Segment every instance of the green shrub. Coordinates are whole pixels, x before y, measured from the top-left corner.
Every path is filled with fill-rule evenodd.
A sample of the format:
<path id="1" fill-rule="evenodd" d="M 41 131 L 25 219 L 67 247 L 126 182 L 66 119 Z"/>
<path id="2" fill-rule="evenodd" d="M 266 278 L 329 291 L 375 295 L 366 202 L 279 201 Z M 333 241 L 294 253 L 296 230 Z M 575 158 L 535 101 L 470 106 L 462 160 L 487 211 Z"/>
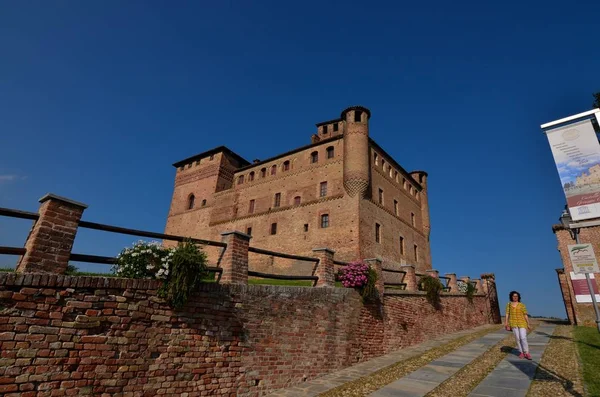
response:
<path id="1" fill-rule="evenodd" d="M 465 293 L 467 298 L 470 303 L 473 303 L 473 298 L 475 294 L 477 291 L 475 285 L 473 285 L 473 283 L 468 282 L 470 283 L 465 283 L 467 284 Z"/>
<path id="2" fill-rule="evenodd" d="M 421 277 L 419 281 L 419 285 L 422 290 L 426 292 L 426 298 L 429 303 L 437 309 L 439 309 L 441 305 L 441 301 L 440 297 L 444 287 L 440 280 L 438 278 L 427 275 Z"/>
<path id="3" fill-rule="evenodd" d="M 167 277 L 162 287 L 159 291 L 159 295 L 169 302 L 175 308 L 180 308 L 185 305 L 191 294 L 197 288 L 204 278 L 208 277 L 209 273 L 207 270 L 207 255 L 202 251 L 193 243 L 187 241 L 182 243 L 172 251 L 173 255 L 170 258 L 170 265 Z"/>

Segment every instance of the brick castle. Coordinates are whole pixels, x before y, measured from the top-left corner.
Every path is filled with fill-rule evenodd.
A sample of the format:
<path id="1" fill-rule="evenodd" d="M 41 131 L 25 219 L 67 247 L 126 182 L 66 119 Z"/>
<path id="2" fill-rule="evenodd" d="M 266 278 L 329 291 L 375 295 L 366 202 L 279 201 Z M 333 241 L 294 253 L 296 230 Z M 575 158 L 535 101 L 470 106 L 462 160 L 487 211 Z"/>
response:
<path id="1" fill-rule="evenodd" d="M 251 245 L 265 249 L 310 256 L 315 247 L 326 247 L 336 251 L 336 259 L 344 261 L 378 257 L 386 266 L 413 264 L 419 272 L 431 268 L 430 227 L 426 171 L 407 172 L 369 136 L 370 111 L 361 105 L 344 109 L 339 118 L 317 124 L 317 132 L 312 135 L 310 144 L 262 161 L 255 160 L 251 163 L 224 146 L 201 153 L 176 163 L 175 186 L 167 221 L 165 233 L 219 241 L 221 231 L 237 230 L 252 235 Z M 250 266 L 253 270 L 293 273 L 302 267 L 297 263 L 276 262 L 274 258 L 250 256 Z M 208 250 L 211 261 L 216 261 L 218 253 Z"/>

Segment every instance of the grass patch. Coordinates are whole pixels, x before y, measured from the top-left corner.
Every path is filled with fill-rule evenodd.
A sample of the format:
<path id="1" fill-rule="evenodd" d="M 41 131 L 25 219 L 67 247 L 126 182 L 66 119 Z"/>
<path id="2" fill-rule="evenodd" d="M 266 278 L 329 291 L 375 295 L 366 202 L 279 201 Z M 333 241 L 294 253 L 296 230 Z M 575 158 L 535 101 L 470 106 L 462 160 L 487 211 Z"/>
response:
<path id="1" fill-rule="evenodd" d="M 0 272 L 11 272 L 11 273 L 15 271 L 15 269 L 13 268 L 6 267 L 2 267 L 1 269 L 0 267 Z"/>
<path id="2" fill-rule="evenodd" d="M 587 327 L 579 326 L 574 328 L 574 336 L 583 368 L 583 377 L 587 390 L 589 396 L 600 396 L 600 376 L 597 375 L 600 373 L 600 334 L 595 327 Z"/>
<path id="3" fill-rule="evenodd" d="M 274 279 L 252 278 L 248 278 L 248 285 L 270 285 L 289 286 L 293 286 L 312 287 L 313 282 L 309 280 L 282 280 Z"/>
<path id="4" fill-rule="evenodd" d="M 85 272 L 81 272 L 77 271 L 66 275 L 71 276 L 78 276 L 97 277 L 109 277 L 113 278 L 118 276 L 112 273 L 105 273 Z"/>
<path id="5" fill-rule="evenodd" d="M 555 329 L 553 334 L 545 350 L 528 393 L 527 397 L 542 397 L 551 396 L 555 397 L 564 396 L 584 396 L 582 379 L 580 375 L 576 344 L 573 343 L 572 334 L 573 327 L 566 325 L 558 325 Z"/>

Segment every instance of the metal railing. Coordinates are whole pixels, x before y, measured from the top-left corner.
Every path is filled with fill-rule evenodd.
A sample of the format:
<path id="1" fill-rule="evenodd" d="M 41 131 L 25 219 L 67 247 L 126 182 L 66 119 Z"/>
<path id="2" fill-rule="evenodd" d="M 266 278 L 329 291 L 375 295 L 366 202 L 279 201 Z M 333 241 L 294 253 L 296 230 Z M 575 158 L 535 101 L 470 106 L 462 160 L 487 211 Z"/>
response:
<path id="1" fill-rule="evenodd" d="M 383 272 L 386 272 L 398 274 L 402 274 L 402 277 L 401 282 L 384 282 L 384 287 L 388 287 L 392 289 L 398 289 L 405 290 L 407 286 L 407 283 L 403 282 L 406 275 L 406 271 L 387 268 L 382 268 Z"/>
<path id="2" fill-rule="evenodd" d="M 303 261 L 312 262 L 316 265 L 313 269 L 313 274 L 319 262 L 319 258 L 283 253 L 249 246 L 248 251 L 253 253 L 286 259 L 289 259 Z M 248 276 L 268 279 L 272 279 L 294 281 L 312 281 L 315 286 L 319 278 L 313 275 L 307 276 L 283 275 L 279 274 L 256 272 L 258 271 L 248 271 Z"/>

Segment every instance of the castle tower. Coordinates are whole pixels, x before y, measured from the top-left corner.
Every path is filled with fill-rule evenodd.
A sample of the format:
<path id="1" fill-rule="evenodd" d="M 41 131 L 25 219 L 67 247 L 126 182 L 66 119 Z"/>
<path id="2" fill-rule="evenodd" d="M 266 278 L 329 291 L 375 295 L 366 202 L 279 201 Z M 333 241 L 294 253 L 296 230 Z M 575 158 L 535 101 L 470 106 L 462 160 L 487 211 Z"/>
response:
<path id="1" fill-rule="evenodd" d="M 349 196 L 353 197 L 357 196 L 364 197 L 368 191 L 370 182 L 369 171 L 369 132 L 368 121 L 370 117 L 370 112 L 367 108 L 360 106 L 354 106 L 346 109 L 341 113 L 341 119 L 345 122 L 344 141 L 344 164 L 343 173 L 344 187 Z"/>
<path id="2" fill-rule="evenodd" d="M 427 182 L 428 174 L 424 171 L 411 171 L 411 176 L 421 185 L 423 189 L 420 193 L 421 209 L 421 215 L 423 226 L 423 231 L 427 239 L 428 245 L 427 243 L 428 250 L 427 255 L 429 258 L 429 263 L 431 263 L 431 254 L 429 250 L 430 232 L 431 231 L 430 218 L 428 200 L 428 187 Z"/>

